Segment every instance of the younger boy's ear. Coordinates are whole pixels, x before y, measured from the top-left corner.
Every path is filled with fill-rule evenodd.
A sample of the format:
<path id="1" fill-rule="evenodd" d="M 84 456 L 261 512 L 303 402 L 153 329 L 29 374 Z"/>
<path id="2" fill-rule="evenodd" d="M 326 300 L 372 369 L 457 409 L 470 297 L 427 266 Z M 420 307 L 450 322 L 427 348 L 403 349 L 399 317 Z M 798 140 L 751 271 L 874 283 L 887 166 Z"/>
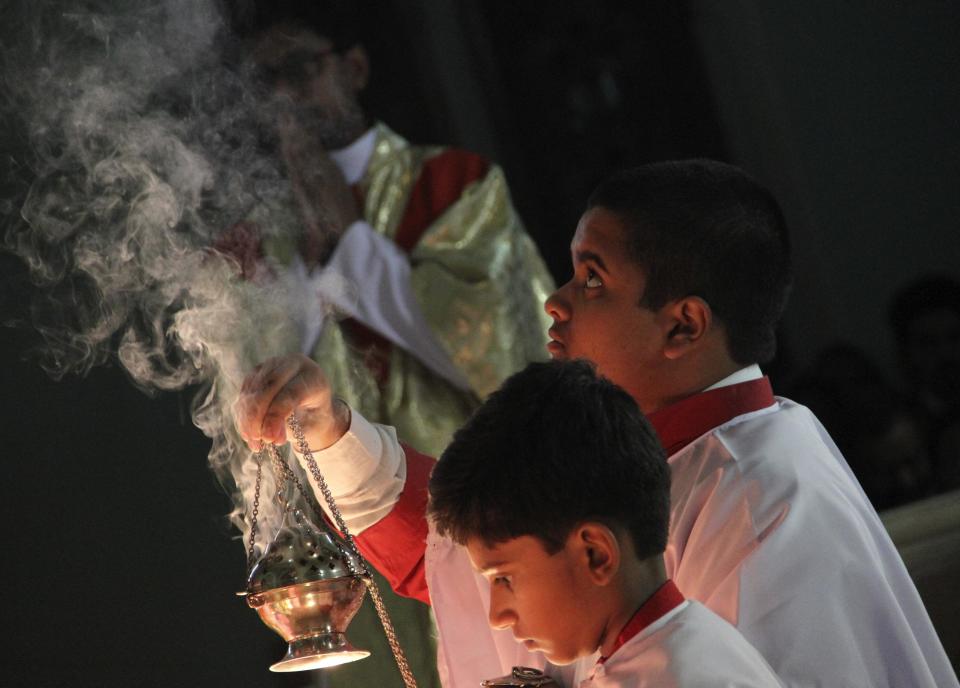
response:
<path id="1" fill-rule="evenodd" d="M 588 522 L 581 525 L 575 532 L 576 544 L 579 548 L 581 560 L 585 565 L 585 569 L 588 576 L 595 585 L 604 586 L 610 582 L 620 568 L 621 554 L 619 543 L 614 533 L 604 524 L 596 522 Z"/>
<path id="2" fill-rule="evenodd" d="M 662 310 L 662 316 L 668 319 L 666 325 L 668 329 L 664 350 L 664 355 L 669 359 L 678 359 L 700 344 L 713 324 L 712 310 L 705 300 L 696 296 L 688 296 L 666 305 Z"/>

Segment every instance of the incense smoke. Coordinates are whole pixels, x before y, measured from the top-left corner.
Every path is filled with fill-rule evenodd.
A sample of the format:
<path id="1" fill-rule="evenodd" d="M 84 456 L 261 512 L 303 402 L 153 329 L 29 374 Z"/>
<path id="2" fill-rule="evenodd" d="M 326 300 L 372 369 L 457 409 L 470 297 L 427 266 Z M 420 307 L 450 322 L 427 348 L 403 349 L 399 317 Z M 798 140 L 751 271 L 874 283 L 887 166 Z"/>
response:
<path id="1" fill-rule="evenodd" d="M 24 2 L 2 8 L 12 39 L 3 43 L 4 107 L 17 115 L 29 149 L 15 162 L 24 192 L 4 209 L 19 208 L 5 232 L 5 247 L 23 257 L 40 289 L 34 312 L 45 341 L 44 366 L 54 377 L 81 373 L 116 356 L 135 383 L 146 390 L 170 390 L 199 385 L 193 420 L 212 441 L 210 464 L 235 501 L 234 522 L 247 533 L 255 465 L 233 428 L 231 407 L 245 373 L 263 358 L 300 349 L 295 317 L 307 295 L 283 277 L 252 282 L 239 278 L 237 263 L 207 248 L 227 227 L 255 216 L 263 233 L 288 231 L 296 220 L 280 163 L 264 143 L 269 134 L 263 103 L 270 100 L 253 85 L 252 68 L 244 62 L 215 4 L 204 0 L 169 0 L 165 2 L 77 2 L 67 11 L 57 2 Z M 262 547 L 276 513 L 270 471 L 265 469 L 259 541 Z"/>

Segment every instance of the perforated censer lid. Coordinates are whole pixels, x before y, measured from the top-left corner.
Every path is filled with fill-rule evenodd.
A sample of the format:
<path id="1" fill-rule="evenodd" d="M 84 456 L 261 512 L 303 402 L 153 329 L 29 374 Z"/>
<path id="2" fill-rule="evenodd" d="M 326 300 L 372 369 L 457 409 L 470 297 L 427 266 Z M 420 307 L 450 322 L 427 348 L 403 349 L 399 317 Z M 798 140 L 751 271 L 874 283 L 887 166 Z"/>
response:
<path id="1" fill-rule="evenodd" d="M 334 536 L 324 528 L 318 528 L 301 509 L 291 508 L 284 514 L 284 521 L 277 534 L 254 566 L 248 578 L 247 591 L 253 594 L 300 583 L 352 576 L 363 568 L 356 558 L 334 540 Z"/>

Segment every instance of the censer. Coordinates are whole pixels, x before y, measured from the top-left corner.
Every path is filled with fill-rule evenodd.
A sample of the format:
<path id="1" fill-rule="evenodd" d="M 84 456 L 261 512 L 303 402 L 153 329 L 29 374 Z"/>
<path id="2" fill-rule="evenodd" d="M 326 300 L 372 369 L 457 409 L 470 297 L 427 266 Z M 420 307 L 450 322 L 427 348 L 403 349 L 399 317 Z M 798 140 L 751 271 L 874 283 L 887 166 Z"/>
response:
<path id="1" fill-rule="evenodd" d="M 369 592 L 406 687 L 415 688 L 416 684 L 367 563 L 358 550 L 295 418 L 291 414 L 288 423 L 312 476 L 319 487 L 341 533 L 342 539 L 324 525 L 324 514 L 316 500 L 303 486 L 275 445 L 266 445 L 256 454 L 257 472 L 248 551 L 248 576 L 245 594 L 249 606 L 256 610 L 264 623 L 284 638 L 289 645 L 285 657 L 270 667 L 271 671 L 288 672 L 328 667 L 368 657 L 370 653 L 353 647 L 346 638 L 345 629 L 363 603 L 364 592 Z M 277 487 L 276 496 L 283 512 L 282 523 L 276 535 L 257 560 L 254 553 L 264 453 L 269 453 Z M 289 500 L 290 483 L 313 510 L 316 520 Z"/>

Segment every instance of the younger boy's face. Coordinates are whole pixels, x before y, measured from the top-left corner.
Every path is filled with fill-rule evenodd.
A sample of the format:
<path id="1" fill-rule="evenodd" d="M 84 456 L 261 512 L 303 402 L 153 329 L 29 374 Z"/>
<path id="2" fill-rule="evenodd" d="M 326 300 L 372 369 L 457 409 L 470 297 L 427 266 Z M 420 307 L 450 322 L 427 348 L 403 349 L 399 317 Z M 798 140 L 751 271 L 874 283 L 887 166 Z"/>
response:
<path id="1" fill-rule="evenodd" d="M 578 559 L 575 548 L 568 546 L 553 555 L 548 554 L 540 540 L 532 536 L 522 536 L 490 547 L 475 537 L 467 541 L 466 548 L 474 568 L 490 582 L 489 624 L 494 628 L 511 630 L 517 640 L 531 650 L 540 651 L 554 664 L 568 664 L 583 656 L 588 656 L 597 650 L 602 631 L 591 618 L 593 587 L 583 574 L 587 563 Z"/>

